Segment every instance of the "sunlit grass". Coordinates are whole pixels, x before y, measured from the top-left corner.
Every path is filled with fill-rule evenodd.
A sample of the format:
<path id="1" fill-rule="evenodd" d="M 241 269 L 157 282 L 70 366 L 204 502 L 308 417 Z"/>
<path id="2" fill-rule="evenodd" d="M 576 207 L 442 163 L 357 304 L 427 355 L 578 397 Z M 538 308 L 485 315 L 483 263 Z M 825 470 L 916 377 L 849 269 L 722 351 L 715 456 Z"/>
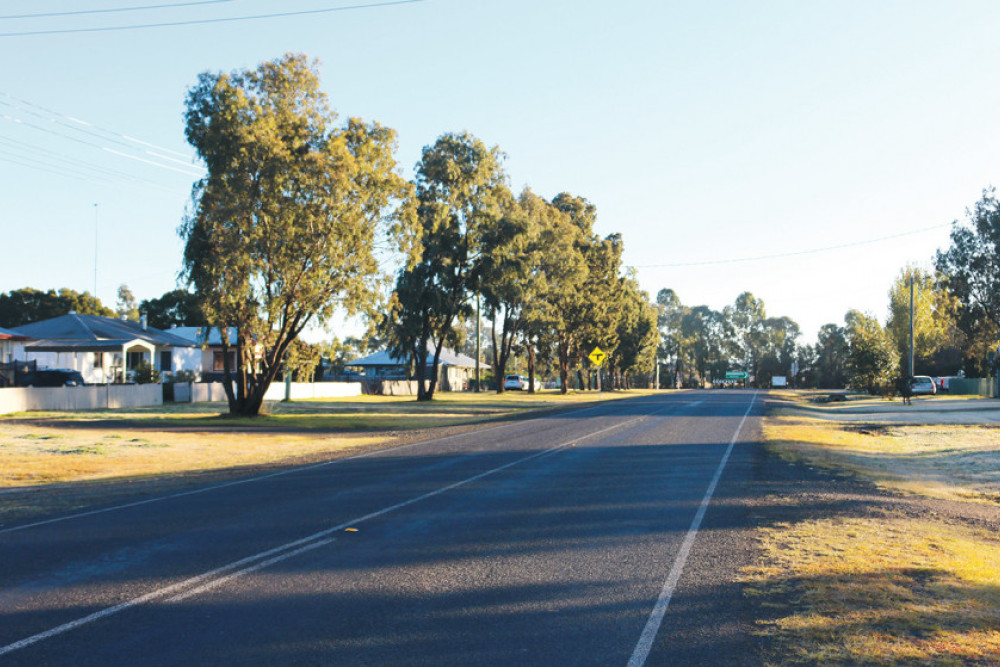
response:
<path id="1" fill-rule="evenodd" d="M 749 595 L 757 597 L 773 617 L 760 623 L 760 631 L 771 638 L 778 664 L 850 665 L 938 665 L 999 664 L 1000 656 L 1000 545 L 995 536 L 939 522 L 921 521 L 891 515 L 877 518 L 825 519 L 776 526 L 761 532 L 761 564 L 746 571 Z"/>
<path id="2" fill-rule="evenodd" d="M 413 398 L 365 396 L 343 399 L 267 403 L 263 416 L 250 419 L 227 416 L 225 403 L 179 404 L 130 409 L 60 412 L 32 412 L 0 417 L 0 519 L 28 516 L 49 511 L 72 509 L 134 492 L 133 487 L 142 486 L 142 493 L 156 493 L 197 480 L 218 480 L 246 474 L 258 468 L 329 459 L 362 447 L 389 446 L 405 438 L 416 439 L 425 431 L 449 427 L 463 427 L 532 415 L 540 411 L 583 404 L 598 399 L 596 392 L 572 392 L 564 397 L 556 392 L 526 393 L 510 392 L 503 395 L 439 393 L 433 402 L 418 402 Z M 635 396 L 643 392 L 605 392 L 602 401 Z M 13 492 L 33 491 L 30 503 Z"/>
<path id="3" fill-rule="evenodd" d="M 886 488 L 941 498 L 1000 504 L 1000 427 L 968 425 L 875 425 L 835 423 L 823 420 L 785 417 L 772 417 L 764 425 L 764 436 L 770 448 L 782 457 L 804 460 L 814 465 L 849 470 L 860 477 Z"/>

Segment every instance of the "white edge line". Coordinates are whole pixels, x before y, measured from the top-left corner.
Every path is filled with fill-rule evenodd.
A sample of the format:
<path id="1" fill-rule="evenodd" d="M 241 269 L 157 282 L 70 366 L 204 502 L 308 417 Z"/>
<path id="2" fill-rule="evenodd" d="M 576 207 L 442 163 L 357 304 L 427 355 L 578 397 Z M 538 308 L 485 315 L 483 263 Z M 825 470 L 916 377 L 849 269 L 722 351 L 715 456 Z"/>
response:
<path id="1" fill-rule="evenodd" d="M 0 647 L 0 656 L 56 636 L 144 603 L 152 601 L 224 573 L 231 573 L 210 581 L 191 591 L 185 591 L 166 601 L 175 602 L 208 590 L 238 577 L 334 541 L 328 538 L 331 534 L 465 485 L 525 462 L 557 452 L 578 442 L 633 423 L 654 414 L 644 415 L 599 430 L 505 464 L 402 502 L 389 506 L 308 536 L 247 557 L 169 586 L 151 591 L 141 596 L 63 624 L 5 646 Z M 268 559 L 261 563 L 257 563 L 262 559 Z"/>
<path id="2" fill-rule="evenodd" d="M 627 667 L 643 667 L 652 647 L 694 542 L 715 490 L 742 429 L 754 405 L 758 393 L 756 390 L 719 464 L 681 546 L 676 556 L 672 567 L 629 661 Z"/>
<path id="3" fill-rule="evenodd" d="M 448 435 L 437 438 L 372 450 L 347 457 L 338 457 L 317 463 L 292 467 L 268 474 L 230 481 L 223 483 L 110 507 L 73 514 L 6 528 L 0 528 L 0 535 L 65 521 L 87 517 L 208 492 L 318 468 L 385 453 L 398 451 L 423 445 L 433 444 L 467 435 L 484 433 L 509 426 L 520 425 L 549 418 L 551 415 L 493 425 L 485 428 Z M 591 411 L 605 405 L 596 405 L 569 411 L 562 414 L 570 414 Z"/>

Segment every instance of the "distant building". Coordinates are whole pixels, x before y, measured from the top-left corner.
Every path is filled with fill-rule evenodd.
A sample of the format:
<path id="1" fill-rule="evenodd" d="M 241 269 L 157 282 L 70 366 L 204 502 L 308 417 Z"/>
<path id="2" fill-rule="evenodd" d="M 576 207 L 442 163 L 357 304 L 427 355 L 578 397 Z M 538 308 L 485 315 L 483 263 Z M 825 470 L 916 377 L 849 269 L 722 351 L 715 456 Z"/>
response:
<path id="1" fill-rule="evenodd" d="M 408 371 L 406 360 L 392 355 L 387 350 L 347 363 L 344 368 L 357 370 L 363 379 L 374 380 L 409 380 L 414 379 Z M 438 388 L 444 391 L 460 391 L 466 388 L 474 373 L 475 359 L 446 348 L 442 350 L 439 362 Z M 429 374 L 433 364 L 433 353 L 428 353 L 425 358 L 425 366 Z"/>

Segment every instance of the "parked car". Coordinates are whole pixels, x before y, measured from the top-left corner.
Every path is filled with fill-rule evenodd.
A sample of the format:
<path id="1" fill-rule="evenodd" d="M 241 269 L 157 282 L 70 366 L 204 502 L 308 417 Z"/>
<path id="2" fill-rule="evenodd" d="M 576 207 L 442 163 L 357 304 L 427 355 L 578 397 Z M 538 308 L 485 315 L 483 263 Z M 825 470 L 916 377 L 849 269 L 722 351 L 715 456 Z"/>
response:
<path id="1" fill-rule="evenodd" d="M 528 390 L 530 386 L 528 377 L 516 374 L 510 374 L 505 376 L 503 385 L 505 390 L 511 389 L 514 390 Z M 534 388 L 536 391 L 540 389 L 540 383 L 538 379 L 535 379 Z"/>
<path id="2" fill-rule="evenodd" d="M 32 387 L 69 387 L 84 386 L 85 382 L 82 374 L 78 371 L 67 369 L 44 369 L 29 372 L 22 375 L 20 379 L 21 386 Z"/>
<path id="3" fill-rule="evenodd" d="M 944 377 L 936 378 L 937 392 L 940 393 L 949 393 L 950 381 L 951 377 Z"/>
<path id="4" fill-rule="evenodd" d="M 523 376 L 515 374 L 510 374 L 505 376 L 503 385 L 505 390 L 524 390 L 527 386 L 527 381 Z"/>
<path id="5" fill-rule="evenodd" d="M 933 379 L 928 376 L 913 376 L 910 381 L 910 386 L 912 394 L 925 394 L 932 395 L 936 394 L 936 385 Z"/>

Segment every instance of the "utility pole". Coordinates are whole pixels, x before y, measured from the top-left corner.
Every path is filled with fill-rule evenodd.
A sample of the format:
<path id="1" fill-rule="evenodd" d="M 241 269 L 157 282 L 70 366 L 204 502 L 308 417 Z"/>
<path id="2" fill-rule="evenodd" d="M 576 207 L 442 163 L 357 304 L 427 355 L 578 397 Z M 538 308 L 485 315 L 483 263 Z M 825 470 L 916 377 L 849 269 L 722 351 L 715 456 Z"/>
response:
<path id="1" fill-rule="evenodd" d="M 908 366 L 910 379 L 914 376 L 914 281 L 913 272 L 911 269 L 910 276 L 910 295 L 909 324 L 910 328 L 909 333 L 909 361 Z"/>
<path id="2" fill-rule="evenodd" d="M 481 347 L 481 303 L 480 296 L 477 292 L 476 299 L 476 364 L 475 368 L 476 386 L 475 390 L 478 394 L 481 390 L 480 369 Z"/>
<path id="3" fill-rule="evenodd" d="M 95 229 L 94 252 L 94 280 L 93 295 L 96 300 L 97 298 L 98 266 L 98 239 L 99 217 L 99 204 L 94 202 Z"/>

